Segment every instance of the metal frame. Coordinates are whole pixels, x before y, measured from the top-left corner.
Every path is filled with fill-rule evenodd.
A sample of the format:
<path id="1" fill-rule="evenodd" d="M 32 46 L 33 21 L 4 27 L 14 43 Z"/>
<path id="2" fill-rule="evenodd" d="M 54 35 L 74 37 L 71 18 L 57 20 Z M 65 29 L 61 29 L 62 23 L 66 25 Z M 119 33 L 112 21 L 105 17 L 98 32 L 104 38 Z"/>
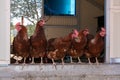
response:
<path id="1" fill-rule="evenodd" d="M 105 59 L 106 63 L 110 63 L 110 26 L 109 28 L 110 24 L 110 10 L 109 12 L 110 4 L 110 0 L 105 0 L 105 14 L 104 12 L 105 16 L 105 20 L 106 32 L 106 41 L 105 39 L 106 45 L 105 44 L 106 52 L 105 50 L 106 55 L 105 53 Z"/>

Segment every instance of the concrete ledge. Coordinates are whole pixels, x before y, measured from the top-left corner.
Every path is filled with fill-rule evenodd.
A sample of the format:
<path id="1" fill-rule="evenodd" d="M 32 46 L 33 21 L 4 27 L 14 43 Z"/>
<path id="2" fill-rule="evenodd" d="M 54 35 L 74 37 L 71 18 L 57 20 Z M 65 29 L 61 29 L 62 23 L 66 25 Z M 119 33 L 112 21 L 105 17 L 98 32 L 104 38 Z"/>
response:
<path id="1" fill-rule="evenodd" d="M 111 58 L 110 61 L 110 63 L 120 63 L 120 58 Z"/>
<path id="2" fill-rule="evenodd" d="M 9 65 L 6 67 L 0 67 L 0 80 L 119 80 L 120 78 L 120 64 L 103 64 L 97 65 L 93 64 L 95 65 L 81 64 L 66 64 L 63 66 L 59 64 L 56 67 L 56 69 L 52 64 L 36 65 L 30 65 L 26 64 L 28 65 Z"/>

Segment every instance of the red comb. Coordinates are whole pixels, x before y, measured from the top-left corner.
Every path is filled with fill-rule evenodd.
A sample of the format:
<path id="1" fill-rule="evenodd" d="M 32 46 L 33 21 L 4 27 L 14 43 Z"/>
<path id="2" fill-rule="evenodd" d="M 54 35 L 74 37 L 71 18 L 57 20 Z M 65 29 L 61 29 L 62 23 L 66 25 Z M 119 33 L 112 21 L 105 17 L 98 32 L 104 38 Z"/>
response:
<path id="1" fill-rule="evenodd" d="M 20 24 L 20 22 L 17 22 L 15 26 L 19 26 Z"/>
<path id="2" fill-rule="evenodd" d="M 74 33 L 77 35 L 80 33 L 76 30 L 78 29 L 74 29 Z"/>
<path id="3" fill-rule="evenodd" d="M 15 28 L 18 30 L 16 31 L 20 31 L 21 30 L 20 23 L 19 21 L 17 24 L 16 22 Z"/>
<path id="4" fill-rule="evenodd" d="M 105 28 L 101 27 L 102 32 L 103 31 L 106 31 Z"/>

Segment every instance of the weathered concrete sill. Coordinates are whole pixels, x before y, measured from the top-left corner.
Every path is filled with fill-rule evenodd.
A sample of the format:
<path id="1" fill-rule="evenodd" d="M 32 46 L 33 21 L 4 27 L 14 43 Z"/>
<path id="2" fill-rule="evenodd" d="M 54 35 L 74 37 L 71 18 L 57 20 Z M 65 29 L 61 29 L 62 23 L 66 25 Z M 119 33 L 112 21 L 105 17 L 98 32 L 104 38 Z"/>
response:
<path id="1" fill-rule="evenodd" d="M 0 67 L 0 80 L 29 80 L 105 80 L 103 79 L 108 80 L 119 80 L 120 78 L 120 64 L 102 64 L 98 65 L 94 64 L 95 65 L 83 64 L 66 64 L 63 66 L 60 64 L 57 65 L 56 68 L 51 64 L 47 64 L 39 65 L 40 64 L 35 65 L 25 64 L 27 65 L 22 66 L 24 65 L 9 65 L 5 67 Z"/>

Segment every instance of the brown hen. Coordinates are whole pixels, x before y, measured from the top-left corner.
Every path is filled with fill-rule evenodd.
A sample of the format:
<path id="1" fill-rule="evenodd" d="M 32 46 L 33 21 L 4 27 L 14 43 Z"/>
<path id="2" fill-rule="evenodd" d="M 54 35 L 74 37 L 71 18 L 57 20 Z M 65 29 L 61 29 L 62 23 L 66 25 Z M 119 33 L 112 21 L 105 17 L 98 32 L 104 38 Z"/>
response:
<path id="1" fill-rule="evenodd" d="M 53 38 L 48 40 L 48 53 L 47 57 L 52 60 L 53 64 L 55 65 L 55 64 L 54 60 L 58 60 L 61 59 L 62 61 L 63 66 L 64 64 L 64 58 L 66 54 L 66 51 L 70 48 L 72 39 L 74 38 L 73 35 L 74 34 L 75 36 L 75 33 L 71 32 L 73 33 L 71 33 L 68 35 L 64 37 L 57 38 Z"/>
<path id="2" fill-rule="evenodd" d="M 78 31 L 78 36 L 76 36 L 76 37 L 72 42 L 72 46 L 70 50 L 69 49 L 69 53 L 71 62 L 72 64 L 73 62 L 72 58 L 77 58 L 80 64 L 81 62 L 80 57 L 83 55 L 84 51 L 84 49 L 87 43 L 87 39 L 86 36 L 89 32 L 88 29 L 83 29 L 82 31 L 81 29 L 79 33 Z"/>
<path id="3" fill-rule="evenodd" d="M 102 30 L 97 33 L 96 34 L 94 38 L 89 40 L 87 46 L 87 48 L 85 50 L 85 54 L 88 59 L 90 65 L 91 63 L 90 58 L 93 57 L 95 57 L 97 65 L 99 63 L 97 58 L 99 57 L 101 52 L 103 51 L 104 47 L 104 40 L 103 39 L 106 33 L 106 32 L 105 28 L 101 28 L 101 29 Z"/>
<path id="4" fill-rule="evenodd" d="M 27 57 L 29 56 L 30 44 L 27 33 L 27 30 L 25 26 L 21 25 L 19 24 L 21 23 L 17 23 L 15 26 L 18 32 L 16 36 L 15 38 L 14 36 L 13 45 L 13 54 L 14 52 L 16 56 L 19 57 L 20 56 L 24 58 L 24 64 L 25 62 Z M 18 63 L 18 60 L 15 62 Z"/>
<path id="5" fill-rule="evenodd" d="M 34 63 L 34 58 L 39 58 L 40 56 L 41 60 L 41 65 L 43 62 L 43 57 L 44 57 L 46 52 L 47 42 L 45 34 L 43 27 L 43 26 L 45 23 L 45 21 L 43 20 L 41 20 L 37 22 L 36 27 L 36 28 L 33 35 L 30 37 L 31 51 L 32 63 Z"/>

